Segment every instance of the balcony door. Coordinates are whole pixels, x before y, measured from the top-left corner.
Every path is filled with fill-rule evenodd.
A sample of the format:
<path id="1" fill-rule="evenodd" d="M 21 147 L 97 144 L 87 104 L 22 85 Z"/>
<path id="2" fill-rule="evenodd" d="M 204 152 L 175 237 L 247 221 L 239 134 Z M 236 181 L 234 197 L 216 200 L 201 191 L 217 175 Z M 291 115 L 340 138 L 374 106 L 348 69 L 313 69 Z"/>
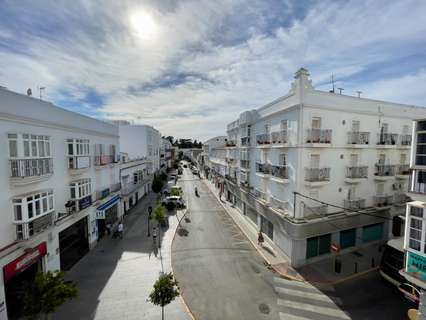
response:
<path id="1" fill-rule="evenodd" d="M 310 168 L 319 168 L 320 166 L 320 155 L 318 154 L 311 154 L 310 157 Z"/>
<path id="2" fill-rule="evenodd" d="M 280 126 L 281 131 L 287 131 L 288 129 L 288 120 L 282 120 Z"/>
<path id="3" fill-rule="evenodd" d="M 400 164 L 402 165 L 406 164 L 407 159 L 407 155 L 405 154 L 400 154 Z"/>
<path id="4" fill-rule="evenodd" d="M 358 154 L 351 154 L 350 157 L 350 167 L 357 167 L 358 165 L 358 158 L 359 160 Z"/>
<path id="5" fill-rule="evenodd" d="M 352 123 L 352 132 L 359 132 L 360 130 L 360 121 L 358 120 L 353 120 Z"/>
<path id="6" fill-rule="evenodd" d="M 386 155 L 384 154 L 380 154 L 378 160 L 378 164 L 381 165 L 385 165 L 386 161 Z"/>
<path id="7" fill-rule="evenodd" d="M 312 117 L 312 129 L 320 129 L 321 127 L 321 117 Z"/>
<path id="8" fill-rule="evenodd" d="M 348 200 L 352 200 L 356 199 L 356 187 L 354 186 L 350 186 L 348 190 L 347 197 Z"/>
<path id="9" fill-rule="evenodd" d="M 384 195 L 384 185 L 385 187 L 384 183 L 378 183 L 376 186 L 376 193 L 378 196 L 383 195 Z"/>

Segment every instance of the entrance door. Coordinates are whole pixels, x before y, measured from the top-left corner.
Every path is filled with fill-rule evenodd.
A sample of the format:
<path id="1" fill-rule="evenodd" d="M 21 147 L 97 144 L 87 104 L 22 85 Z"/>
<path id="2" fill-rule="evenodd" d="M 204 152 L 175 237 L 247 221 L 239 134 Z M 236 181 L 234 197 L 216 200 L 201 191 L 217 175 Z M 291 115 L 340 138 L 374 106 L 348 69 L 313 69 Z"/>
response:
<path id="1" fill-rule="evenodd" d="M 60 260 L 61 270 L 68 270 L 76 263 L 89 251 L 88 238 L 87 221 L 87 217 L 80 220 L 71 226 L 59 233 L 59 240 Z"/>
<path id="2" fill-rule="evenodd" d="M 139 199 L 138 192 L 136 192 L 135 195 L 135 203 L 137 203 Z"/>
<path id="3" fill-rule="evenodd" d="M 351 154 L 350 157 L 350 166 L 353 167 L 357 167 L 358 165 L 358 154 Z"/>
<path id="4" fill-rule="evenodd" d="M 352 123 L 352 132 L 359 132 L 360 130 L 360 121 L 358 120 L 353 120 Z"/>
<path id="5" fill-rule="evenodd" d="M 313 117 L 312 120 L 312 129 L 320 129 L 321 127 L 321 117 Z"/>

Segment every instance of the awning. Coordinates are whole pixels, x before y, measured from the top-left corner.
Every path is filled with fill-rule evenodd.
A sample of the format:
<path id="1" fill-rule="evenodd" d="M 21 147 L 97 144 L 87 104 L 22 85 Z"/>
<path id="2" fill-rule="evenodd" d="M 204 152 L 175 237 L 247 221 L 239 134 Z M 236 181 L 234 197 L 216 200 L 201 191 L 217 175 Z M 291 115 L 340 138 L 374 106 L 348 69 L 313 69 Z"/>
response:
<path id="1" fill-rule="evenodd" d="M 96 218 L 99 219 L 105 219 L 105 210 L 109 209 L 120 201 L 120 196 L 118 195 L 116 195 L 103 204 L 96 208 Z"/>

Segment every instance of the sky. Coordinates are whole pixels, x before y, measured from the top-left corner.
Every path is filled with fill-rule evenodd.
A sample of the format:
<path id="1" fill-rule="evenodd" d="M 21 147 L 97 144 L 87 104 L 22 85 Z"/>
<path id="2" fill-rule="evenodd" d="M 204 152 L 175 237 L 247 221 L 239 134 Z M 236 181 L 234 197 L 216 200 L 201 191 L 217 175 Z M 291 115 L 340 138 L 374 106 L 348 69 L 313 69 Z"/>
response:
<path id="1" fill-rule="evenodd" d="M 165 135 L 203 140 L 226 133 L 226 124 L 236 119 L 241 111 L 259 107 L 287 93 L 297 69 L 304 67 L 308 69 L 315 87 L 321 90 L 330 90 L 330 75 L 335 74 L 336 86 L 344 88 L 343 94 L 354 95 L 360 89 L 363 97 L 426 106 L 426 0 L 357 0 L 353 1 L 301 0 L 196 0 L 96 1 L 0 0 L 0 85 L 24 94 L 29 87 L 37 97 L 39 87 L 45 87 L 42 98 L 67 109 L 101 119 L 124 119 L 155 126 Z"/>

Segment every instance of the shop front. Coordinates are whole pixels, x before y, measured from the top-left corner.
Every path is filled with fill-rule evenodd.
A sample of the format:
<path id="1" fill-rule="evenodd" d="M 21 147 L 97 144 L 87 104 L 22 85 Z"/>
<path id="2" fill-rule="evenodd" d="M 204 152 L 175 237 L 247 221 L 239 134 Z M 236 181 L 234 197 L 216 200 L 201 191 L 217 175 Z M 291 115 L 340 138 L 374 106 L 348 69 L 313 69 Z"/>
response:
<path id="1" fill-rule="evenodd" d="M 61 270 L 68 270 L 76 263 L 89 251 L 88 230 L 88 219 L 89 218 L 85 217 L 59 233 L 59 239 L 60 261 Z"/>
<path id="2" fill-rule="evenodd" d="M 3 271 L 5 291 L 8 320 L 20 319 L 23 315 L 24 298 L 29 285 L 33 282 L 37 272 L 42 272 L 44 268 L 43 265 L 43 258 L 47 253 L 47 246 L 45 241 L 34 248 L 28 249 L 27 248 L 26 253 L 4 266 Z"/>
<path id="3" fill-rule="evenodd" d="M 119 195 L 115 195 L 106 202 L 100 206 L 96 208 L 97 229 L 98 231 L 98 239 L 102 238 L 106 233 L 107 230 L 106 227 L 109 223 L 113 226 L 116 224 L 119 218 L 119 207 L 120 197 Z"/>

